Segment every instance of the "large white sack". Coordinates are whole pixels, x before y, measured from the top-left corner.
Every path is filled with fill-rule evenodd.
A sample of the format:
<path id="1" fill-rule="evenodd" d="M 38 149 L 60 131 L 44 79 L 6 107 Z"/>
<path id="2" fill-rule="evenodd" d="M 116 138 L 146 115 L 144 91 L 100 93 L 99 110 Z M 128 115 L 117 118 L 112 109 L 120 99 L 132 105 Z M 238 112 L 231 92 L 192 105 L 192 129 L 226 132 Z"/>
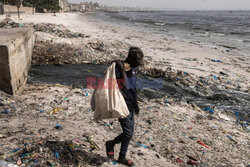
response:
<path id="1" fill-rule="evenodd" d="M 124 118 L 128 116 L 130 114 L 123 96 L 119 89 L 118 84 L 116 79 L 115 68 L 116 63 L 114 62 L 107 70 L 104 79 L 104 84 L 96 89 L 94 95 L 93 93 L 92 101 L 92 105 L 94 105 L 95 106 L 91 108 L 94 109 L 94 121 L 98 121 L 103 119 L 120 118 Z M 109 82 L 109 86 L 107 86 L 107 85 Z"/>

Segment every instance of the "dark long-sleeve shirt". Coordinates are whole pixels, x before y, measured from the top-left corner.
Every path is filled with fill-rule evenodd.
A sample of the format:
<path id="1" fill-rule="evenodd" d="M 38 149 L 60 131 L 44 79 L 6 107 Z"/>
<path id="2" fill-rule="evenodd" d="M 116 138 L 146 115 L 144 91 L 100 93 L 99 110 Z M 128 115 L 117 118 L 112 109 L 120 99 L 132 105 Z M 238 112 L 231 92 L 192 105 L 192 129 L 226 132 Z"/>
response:
<path id="1" fill-rule="evenodd" d="M 127 79 L 127 83 L 126 87 L 124 86 L 120 89 L 123 96 L 126 102 L 128 108 L 130 112 L 135 110 L 138 106 L 137 99 L 136 82 L 136 68 L 131 68 L 131 70 L 127 71 L 126 70 Z M 125 79 L 123 78 L 122 78 L 121 73 L 116 64 L 116 77 L 119 81 L 119 79 Z"/>

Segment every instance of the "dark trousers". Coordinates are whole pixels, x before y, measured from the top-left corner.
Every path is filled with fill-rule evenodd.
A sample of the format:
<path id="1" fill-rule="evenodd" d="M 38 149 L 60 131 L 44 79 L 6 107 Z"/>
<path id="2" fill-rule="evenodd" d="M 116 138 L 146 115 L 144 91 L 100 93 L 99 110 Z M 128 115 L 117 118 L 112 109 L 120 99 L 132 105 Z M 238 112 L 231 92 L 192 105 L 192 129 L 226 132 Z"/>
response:
<path id="1" fill-rule="evenodd" d="M 121 143 L 120 155 L 118 156 L 121 158 L 125 158 L 128 147 L 131 139 L 132 139 L 134 132 L 134 110 L 130 110 L 130 115 L 123 119 L 119 119 L 119 121 L 123 130 L 123 133 L 122 133 L 114 139 L 114 143 L 116 144 Z"/>

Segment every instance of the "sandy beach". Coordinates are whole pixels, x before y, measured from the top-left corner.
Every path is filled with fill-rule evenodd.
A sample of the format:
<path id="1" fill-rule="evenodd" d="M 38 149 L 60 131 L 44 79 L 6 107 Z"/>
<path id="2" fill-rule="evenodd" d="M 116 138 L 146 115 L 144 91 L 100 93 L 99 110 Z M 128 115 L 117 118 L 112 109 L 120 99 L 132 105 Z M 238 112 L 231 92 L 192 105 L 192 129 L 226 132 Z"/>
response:
<path id="1" fill-rule="evenodd" d="M 140 115 L 135 118 L 135 134 L 129 148 L 128 157 L 134 160 L 137 167 L 149 166 L 165 167 L 178 166 L 192 166 L 189 161 L 193 158 L 199 162 L 196 166 L 209 167 L 219 166 L 242 167 L 249 165 L 249 130 L 248 126 L 249 116 L 249 105 L 250 55 L 243 54 L 237 49 L 232 50 L 222 46 L 217 47 L 200 43 L 190 42 L 131 28 L 108 23 L 94 19 L 89 15 L 73 13 L 61 13 L 54 16 L 47 14 L 22 15 L 20 20 L 15 16 L 11 17 L 17 22 L 25 25 L 47 23 L 61 25 L 62 31 L 66 28 L 72 32 L 82 33 L 86 37 L 65 38 L 55 33 L 36 32 L 36 43 L 33 56 L 32 64 L 36 65 L 31 71 L 35 71 L 37 66 L 61 65 L 57 68 L 62 68 L 67 65 L 78 64 L 90 64 L 92 68 L 83 65 L 81 76 L 104 75 L 103 66 L 117 59 L 125 59 L 130 46 L 139 46 L 144 52 L 147 65 L 138 72 L 144 77 L 161 78 L 166 81 L 164 89 L 152 90 L 145 89 L 140 91 Z M 27 142 L 31 145 L 29 149 L 31 153 L 39 156 L 28 161 L 24 157 L 22 161 L 23 165 L 33 164 L 37 166 L 45 166 L 49 162 L 63 166 L 123 166 L 107 160 L 105 152 L 105 141 L 111 139 L 120 133 L 121 129 L 117 120 L 109 120 L 96 123 L 92 121 L 93 113 L 90 108 L 90 102 L 93 89 L 83 90 L 84 85 L 73 85 L 53 82 L 49 83 L 33 82 L 34 72 L 30 80 L 17 95 L 11 96 L 0 91 L 0 109 L 1 113 L 0 122 L 0 152 L 4 160 L 15 164 L 18 160 L 17 156 L 7 157 L 7 153 L 20 147 Z M 61 150 L 65 150 L 64 146 L 66 141 L 71 142 L 76 146 L 73 150 L 74 153 L 63 153 L 59 151 L 60 158 L 56 158 L 53 152 L 54 148 L 50 150 L 44 146 L 51 140 Z M 220 108 L 220 103 L 229 103 L 243 106 L 242 111 L 239 115 L 228 108 Z M 196 103 L 198 99 L 205 99 L 210 103 L 216 105 L 211 107 L 213 111 L 206 110 Z M 101 148 L 91 150 L 91 145 L 85 137 L 91 134 L 93 139 Z M 60 124 L 61 129 L 55 129 L 56 124 Z M 101 43 L 105 46 L 101 49 L 97 49 Z M 138 140 L 144 145 L 138 147 Z M 117 159 L 119 149 L 117 145 L 116 154 Z M 7 114 L 1 111 L 10 110 Z M 6 17 L 0 16 L 0 21 Z M 203 142 L 208 148 L 198 142 Z"/>

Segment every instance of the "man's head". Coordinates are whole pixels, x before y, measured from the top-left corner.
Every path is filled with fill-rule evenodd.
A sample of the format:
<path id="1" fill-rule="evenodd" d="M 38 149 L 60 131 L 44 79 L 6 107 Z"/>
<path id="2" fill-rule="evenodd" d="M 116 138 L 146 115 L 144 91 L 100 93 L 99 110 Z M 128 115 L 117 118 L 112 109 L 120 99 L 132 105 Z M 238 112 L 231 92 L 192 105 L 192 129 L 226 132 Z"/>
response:
<path id="1" fill-rule="evenodd" d="M 144 55 L 142 51 L 139 47 L 131 47 L 129 50 L 128 56 L 125 61 L 125 62 L 130 64 L 132 68 L 133 67 L 135 68 L 139 66 L 144 65 L 144 59 L 143 61 Z"/>

